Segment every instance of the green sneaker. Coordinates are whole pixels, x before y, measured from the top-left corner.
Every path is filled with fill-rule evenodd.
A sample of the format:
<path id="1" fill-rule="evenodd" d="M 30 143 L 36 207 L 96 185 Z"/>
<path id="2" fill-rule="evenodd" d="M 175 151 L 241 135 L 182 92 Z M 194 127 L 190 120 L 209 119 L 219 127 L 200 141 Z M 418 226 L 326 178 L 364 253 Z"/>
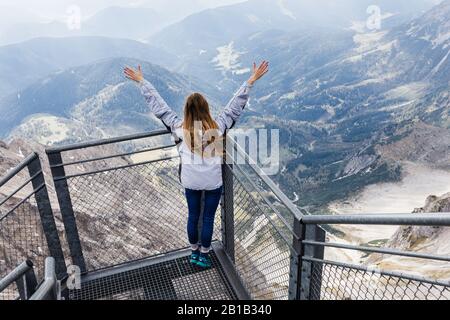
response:
<path id="1" fill-rule="evenodd" d="M 193 250 L 191 254 L 190 261 L 191 264 L 197 265 L 197 264 L 199 260 L 200 255 L 200 251 L 198 250 Z"/>
<path id="2" fill-rule="evenodd" d="M 198 258 L 197 264 L 198 266 L 203 268 L 208 269 L 212 267 L 212 262 L 210 257 L 208 253 L 200 253 L 199 260 Z"/>

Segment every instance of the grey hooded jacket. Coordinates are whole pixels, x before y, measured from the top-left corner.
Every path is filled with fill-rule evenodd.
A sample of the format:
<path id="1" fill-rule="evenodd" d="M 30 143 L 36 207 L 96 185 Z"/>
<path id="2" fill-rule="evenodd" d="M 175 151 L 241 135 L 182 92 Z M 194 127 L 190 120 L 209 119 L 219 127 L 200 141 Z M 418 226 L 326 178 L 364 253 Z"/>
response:
<path id="1" fill-rule="evenodd" d="M 193 190 L 215 190 L 222 186 L 222 157 L 206 157 L 193 153 L 187 144 L 183 141 L 183 130 L 182 125 L 183 121 L 178 116 L 168 105 L 149 81 L 145 80 L 140 83 L 141 91 L 152 113 L 163 122 L 166 127 L 169 128 L 177 140 L 181 140 L 179 147 L 179 151 L 181 159 L 182 168 L 180 176 L 183 187 Z M 249 99 L 249 94 L 252 86 L 245 82 L 236 93 L 224 109 L 215 120 L 219 128 L 219 132 L 222 136 L 227 130 L 232 128 L 241 115 Z"/>

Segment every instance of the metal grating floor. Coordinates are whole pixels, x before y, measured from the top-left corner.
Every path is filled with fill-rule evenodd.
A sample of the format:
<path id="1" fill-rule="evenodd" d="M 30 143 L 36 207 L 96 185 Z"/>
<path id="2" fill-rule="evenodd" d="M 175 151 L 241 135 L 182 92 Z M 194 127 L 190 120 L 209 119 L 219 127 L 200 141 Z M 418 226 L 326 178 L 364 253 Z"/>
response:
<path id="1" fill-rule="evenodd" d="M 213 251 L 211 254 L 213 265 L 212 269 L 204 270 L 190 264 L 188 255 L 138 268 L 112 274 L 92 279 L 82 280 L 82 290 L 69 290 L 68 296 L 70 300 L 237 300 L 236 295 L 225 275 L 224 271 Z"/>

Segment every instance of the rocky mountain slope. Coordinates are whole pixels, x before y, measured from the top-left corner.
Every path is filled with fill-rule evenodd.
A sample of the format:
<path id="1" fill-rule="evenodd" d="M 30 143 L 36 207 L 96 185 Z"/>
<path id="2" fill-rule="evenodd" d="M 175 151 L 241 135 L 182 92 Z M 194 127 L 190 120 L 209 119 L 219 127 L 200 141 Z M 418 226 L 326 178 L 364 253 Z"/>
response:
<path id="1" fill-rule="evenodd" d="M 271 29 L 290 30 L 297 28 L 309 26 L 312 28 L 321 27 L 336 29 L 350 28 L 354 23 L 367 20 L 367 8 L 371 5 L 376 5 L 381 9 L 385 19 L 384 23 L 390 27 L 408 19 L 421 12 L 430 8 L 432 4 L 430 1 L 417 0 L 413 1 L 386 1 L 382 0 L 374 1 L 349 0 L 341 1 L 338 6 L 333 0 L 322 0 L 316 1 L 313 6 L 310 2 L 303 0 L 250 0 L 235 4 L 207 10 L 191 15 L 179 22 L 169 26 L 150 38 L 151 42 L 179 56 L 186 57 L 192 54 L 198 55 L 200 50 L 208 52 L 241 36 Z"/>
<path id="2" fill-rule="evenodd" d="M 292 67 L 300 65 L 303 55 L 312 61 L 314 56 L 309 56 L 298 43 L 301 42 L 307 47 L 312 44 L 317 48 L 322 45 L 323 53 L 328 52 L 332 56 L 333 47 L 329 47 L 336 40 L 332 37 L 337 32 L 349 31 L 352 35 L 355 25 L 363 25 L 356 30 L 371 31 L 366 28 L 366 22 L 369 15 L 367 11 L 369 6 L 377 6 L 381 9 L 382 29 L 386 30 L 407 21 L 431 8 L 433 2 L 420 0 L 414 1 L 357 1 L 351 0 L 341 1 L 338 6 L 335 1 L 322 0 L 311 3 L 304 0 L 252 0 L 232 5 L 206 10 L 192 15 L 179 22 L 165 28 L 149 38 L 149 42 L 179 57 L 178 69 L 187 74 L 199 74 L 219 84 L 224 90 L 228 89 L 222 81 L 224 77 L 240 80 L 239 75 L 244 75 L 255 58 L 270 58 L 275 67 L 279 57 L 285 67 L 288 60 L 289 71 L 285 68 L 285 74 L 303 75 L 300 73 L 294 73 Z M 280 43 L 280 36 L 272 38 L 273 30 L 284 32 L 294 31 L 294 34 Z M 309 34 L 309 42 L 301 41 Z M 325 42 L 323 36 L 331 33 Z M 322 30 L 321 36 L 313 38 L 319 34 L 318 30 Z M 290 83 L 286 79 L 285 84 Z"/>
<path id="3" fill-rule="evenodd" d="M 395 167 L 401 158 L 396 149 L 397 161 L 393 161 L 383 151 L 408 143 L 420 152 L 415 157 L 432 165 L 439 164 L 443 167 L 447 167 L 449 119 L 450 108 L 448 96 L 450 80 L 446 71 L 450 63 L 448 59 L 449 41 L 445 35 L 450 31 L 446 19 L 450 14 L 450 1 L 445 1 L 425 15 L 407 24 L 387 32 L 354 35 L 350 51 L 342 52 L 319 67 L 307 72 L 297 73 L 295 67 L 289 69 L 288 74 L 302 74 L 301 78 L 288 84 L 284 83 L 284 90 L 274 86 L 271 94 L 259 101 L 265 113 L 272 112 L 279 118 L 307 120 L 325 133 L 322 137 L 289 146 L 295 152 L 292 159 L 285 166 L 297 168 L 299 181 L 293 189 L 306 190 L 306 203 L 312 200 L 308 196 L 310 187 L 302 188 L 306 179 L 313 176 L 325 193 L 329 186 L 345 194 L 345 187 L 336 184 L 354 185 L 353 191 L 358 190 L 359 178 L 376 183 L 377 177 L 383 180 L 395 180 L 400 178 Z M 308 165 L 310 157 L 320 161 L 320 166 Z M 427 38 L 423 40 L 421 30 L 428 30 Z M 287 181 L 291 168 L 279 182 Z M 285 79 L 284 74 L 274 75 L 274 79 Z M 403 160 L 414 157 L 403 152 Z M 325 177 L 325 183 L 320 183 L 319 176 Z M 442 157 L 443 161 L 432 161 L 438 159 Z M 291 135 L 297 133 L 293 128 Z"/>
<path id="4" fill-rule="evenodd" d="M 363 299 L 417 300 L 450 299 L 450 293 L 439 286 L 424 282 L 399 280 L 397 277 L 380 276 L 378 272 L 355 273 L 346 271 L 345 268 L 336 270 L 332 273 L 325 272 L 322 280 L 329 283 L 322 295 L 329 298 L 350 300 Z M 392 248 L 400 251 L 434 255 L 448 257 L 450 253 L 450 227 L 410 226 L 395 227 L 391 226 L 361 226 L 338 226 L 339 233 L 334 232 L 327 234 L 328 241 L 347 244 L 374 247 Z M 358 265 L 362 264 L 370 270 L 398 273 L 415 277 L 445 282 L 450 281 L 450 267 L 448 262 L 429 259 L 421 259 L 402 256 L 328 248 L 325 251 L 325 259 Z M 450 214 L 450 192 L 441 196 L 429 196 L 426 201 L 425 206 L 415 209 L 413 213 L 435 213 Z M 342 282 L 354 283 L 359 285 L 349 285 L 343 288 Z"/>
<path id="5" fill-rule="evenodd" d="M 283 53 L 269 54 L 275 51 L 270 47 L 266 49 L 272 62 L 285 61 L 289 67 L 282 70 L 273 70 L 272 79 L 285 79 L 284 87 L 275 86 L 276 92 L 262 102 L 262 106 L 267 105 L 265 112 L 273 111 L 291 120 L 299 118 L 294 112 L 298 114 L 304 113 L 310 116 L 309 121 L 321 121 L 328 114 L 327 122 L 335 124 L 340 131 L 348 128 L 348 122 L 371 115 L 376 116 L 381 120 L 388 120 L 391 115 L 397 120 L 414 118 L 414 115 L 420 115 L 428 120 L 446 124 L 447 107 L 445 91 L 448 87 L 448 69 L 450 63 L 448 59 L 450 27 L 446 21 L 450 11 L 450 1 L 445 1 L 423 16 L 390 31 L 350 34 L 340 36 L 332 35 L 334 42 L 325 37 L 320 38 L 320 46 L 314 48 L 319 54 L 320 59 L 315 63 L 307 58 L 315 57 L 307 45 L 313 38 L 303 41 L 291 41 L 288 37 L 284 42 L 276 41 L 272 46 L 283 48 L 282 52 L 296 52 L 299 57 L 307 57 L 299 60 L 292 54 Z M 246 52 L 255 45 L 251 43 L 245 48 L 236 47 L 236 52 Z M 352 131 L 359 130 L 367 122 L 360 122 Z M 261 47 L 257 47 L 250 55 L 260 51 Z M 289 74 L 298 76 L 294 79 L 290 79 Z M 270 37 L 268 33 L 259 37 Z M 348 50 L 338 50 L 344 47 Z"/>
<path id="6" fill-rule="evenodd" d="M 423 252 L 433 252 L 440 255 L 450 255 L 450 228 L 442 227 L 426 227 L 418 226 L 416 227 L 401 227 L 394 235 L 387 244 L 388 247 L 404 250 L 407 250 Z M 450 213 L 450 193 L 440 196 L 432 196 L 428 197 L 424 207 L 415 209 L 413 213 Z M 449 276 L 450 278 L 450 270 L 448 270 Z"/>
<path id="7" fill-rule="evenodd" d="M 411 226 L 399 227 L 385 245 L 386 247 L 401 250 L 443 256 L 450 256 L 450 228 L 445 227 Z M 428 260 L 402 257 L 377 254 L 371 254 L 365 263 L 386 270 L 394 270 L 412 273 L 434 279 L 445 280 L 450 280 L 450 268 L 447 262 Z M 450 214 L 450 192 L 441 196 L 431 196 L 427 198 L 424 207 L 415 209 L 413 213 L 434 213 L 441 212 L 446 214 Z"/>
<path id="8" fill-rule="evenodd" d="M 36 266 L 39 278 L 43 275 L 43 262 L 45 257 L 48 256 L 40 223 L 37 207 L 33 198 L 19 205 L 33 190 L 30 184 L 18 192 L 8 200 L 4 201 L 5 197 L 11 194 L 29 178 L 26 168 L 0 188 L 0 198 L 2 202 L 0 206 L 0 278 L 8 273 L 20 263 L 27 259 L 32 259 Z M 45 154 L 43 146 L 33 142 L 16 139 L 10 143 L 0 142 L 0 176 L 2 177 L 11 169 L 20 163 L 27 156 L 32 152 L 39 152 L 42 157 Z M 12 299 L 11 292 L 7 290 L 0 294 L 0 299 Z M 51 181 L 49 166 L 44 166 L 44 174 L 47 181 Z M 55 194 L 50 194 L 51 203 L 53 208 L 58 208 Z M 63 226 L 61 219 L 57 219 L 57 225 L 61 237 L 63 233 Z M 13 212 L 9 212 L 17 206 L 18 206 Z M 28 235 L 26 241 L 24 235 Z M 48 188 L 52 191 L 52 186 Z"/>

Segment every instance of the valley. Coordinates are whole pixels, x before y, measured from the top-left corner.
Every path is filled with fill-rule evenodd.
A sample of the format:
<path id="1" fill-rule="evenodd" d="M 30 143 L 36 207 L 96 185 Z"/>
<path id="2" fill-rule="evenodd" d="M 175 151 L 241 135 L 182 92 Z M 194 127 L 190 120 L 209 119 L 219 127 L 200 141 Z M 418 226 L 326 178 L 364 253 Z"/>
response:
<path id="1" fill-rule="evenodd" d="M 339 210 L 372 210 L 377 205 L 368 200 L 372 195 L 362 197 L 369 189 L 386 190 L 384 186 L 399 183 L 412 188 L 417 180 L 408 178 L 413 170 L 428 166 L 434 170 L 449 170 L 449 109 L 450 27 L 447 18 L 450 14 L 450 4 L 448 0 L 434 6 L 424 1 L 404 2 L 376 1 L 385 13 L 381 30 L 372 31 L 360 26 L 366 17 L 367 2 L 350 1 L 338 8 L 327 0 L 320 0 L 324 9 L 318 11 L 304 2 L 263 0 L 256 9 L 254 0 L 193 13 L 157 31 L 149 30 L 145 41 L 136 41 L 142 34 L 124 39 L 80 35 L 61 38 L 38 38 L 0 48 L 0 136 L 4 141 L 19 137 L 50 145 L 90 140 L 162 128 L 158 120 L 147 113 L 145 104 L 137 88 L 123 79 L 121 70 L 124 66 L 142 64 L 145 73 L 172 107 L 180 114 L 187 93 L 200 91 L 209 98 L 215 115 L 224 106 L 234 90 L 247 78 L 253 60 L 268 59 L 273 68 L 266 81 L 254 88 L 248 109 L 238 126 L 242 128 L 256 126 L 280 130 L 281 171 L 272 178 L 296 204 L 312 213 L 327 212 Z M 395 202 L 398 207 L 385 205 L 380 210 L 394 211 L 409 208 L 416 200 Z M 121 8 L 115 8 L 99 13 L 92 21 L 113 18 Z M 421 189 L 416 196 L 423 199 L 425 191 Z M 137 11 L 126 10 L 127 18 Z M 136 15 L 136 21 L 141 21 L 143 12 Z M 17 71 L 12 78 L 8 76 L 13 68 Z M 432 191 L 436 187 L 425 184 Z M 348 208 L 340 204 L 351 203 Z"/>
<path id="2" fill-rule="evenodd" d="M 384 213 L 408 213 L 414 208 L 420 208 L 423 204 L 423 200 L 431 194 L 440 195 L 447 193 L 449 187 L 450 175 L 450 171 L 430 168 L 426 166 L 413 163 L 406 163 L 403 165 L 404 171 L 404 177 L 400 182 L 392 183 L 381 183 L 368 186 L 360 193 L 344 201 L 340 201 L 334 202 L 329 205 L 330 212 L 334 214 Z"/>

